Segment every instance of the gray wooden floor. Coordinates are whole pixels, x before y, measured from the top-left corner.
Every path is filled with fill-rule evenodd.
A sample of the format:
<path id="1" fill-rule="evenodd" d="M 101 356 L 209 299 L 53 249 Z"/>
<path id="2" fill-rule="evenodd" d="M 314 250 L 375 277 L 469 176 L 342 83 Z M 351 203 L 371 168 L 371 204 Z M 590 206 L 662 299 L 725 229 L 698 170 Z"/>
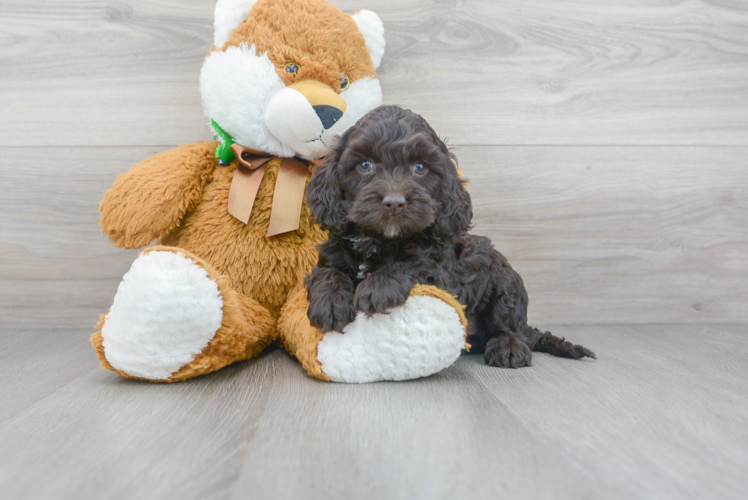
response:
<path id="1" fill-rule="evenodd" d="M 558 326 L 554 330 L 596 349 L 598 361 L 569 361 L 536 353 L 532 368 L 510 370 L 486 367 L 478 355 L 466 356 L 441 374 L 410 382 L 361 385 L 329 384 L 310 379 L 286 353 L 278 351 L 187 383 L 163 386 L 122 379 L 98 368 L 83 331 L 39 329 L 4 332 L 0 362 L 0 401 L 0 490 L 3 498 L 327 498 L 331 499 L 560 498 L 743 498 L 748 484 L 748 398 L 748 329 L 745 325 L 701 326 Z"/>
<path id="2" fill-rule="evenodd" d="M 435 377 L 406 383 L 345 386 L 311 381 L 284 352 L 276 352 L 189 383 L 166 386 L 126 381 L 100 369 L 87 339 L 137 252 L 113 249 L 99 232 L 97 204 L 116 176 L 137 161 L 181 143 L 210 138 L 197 89 L 200 66 L 211 42 L 213 0 L 0 0 L 0 376 L 0 498 L 530 498 L 743 498 L 748 485 L 748 6 L 745 0 L 640 1 L 620 0 L 333 0 L 347 12 L 369 7 L 383 18 L 388 46 L 379 74 L 386 103 L 403 105 L 423 114 L 454 149 L 470 182 L 477 233 L 488 235 L 521 273 L 530 292 L 530 322 L 593 348 L 600 360 L 575 362 L 536 355 L 532 368 L 511 371 L 487 368 L 473 355 Z"/>

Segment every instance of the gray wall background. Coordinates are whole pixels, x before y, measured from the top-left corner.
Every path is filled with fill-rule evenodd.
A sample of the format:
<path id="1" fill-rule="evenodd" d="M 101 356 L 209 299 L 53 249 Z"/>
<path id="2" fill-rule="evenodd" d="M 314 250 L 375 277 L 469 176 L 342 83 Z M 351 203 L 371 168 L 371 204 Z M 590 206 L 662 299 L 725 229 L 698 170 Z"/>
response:
<path id="1" fill-rule="evenodd" d="M 379 74 L 387 103 L 404 105 L 424 115 L 455 149 L 472 190 L 477 233 L 488 235 L 524 277 L 531 298 L 530 317 L 532 324 L 724 323 L 748 321 L 748 12 L 744 1 L 674 1 L 506 0 L 378 0 L 370 3 L 384 21 L 388 46 Z M 134 163 L 177 144 L 209 138 L 198 90 L 198 72 L 211 41 L 213 0 L 167 1 L 2 0 L 0 39 L 0 309 L 4 324 L 14 327 L 75 328 L 91 331 L 137 252 L 114 249 L 99 232 L 97 206 L 104 190 Z M 362 7 L 360 0 L 334 2 L 348 12 Z"/>

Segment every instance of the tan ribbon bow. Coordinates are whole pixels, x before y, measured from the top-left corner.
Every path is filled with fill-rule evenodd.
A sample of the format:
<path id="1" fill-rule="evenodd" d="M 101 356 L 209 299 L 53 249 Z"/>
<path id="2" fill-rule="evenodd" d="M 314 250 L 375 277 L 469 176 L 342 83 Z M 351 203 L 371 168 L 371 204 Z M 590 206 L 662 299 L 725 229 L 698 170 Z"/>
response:
<path id="1" fill-rule="evenodd" d="M 279 169 L 274 191 L 267 237 L 297 230 L 299 227 L 301 210 L 308 171 L 308 164 L 295 158 L 282 158 Z M 269 162 L 273 157 L 258 152 L 235 143 L 231 147 L 239 162 L 230 187 L 228 203 L 228 213 L 244 223 L 248 223 L 257 194 Z"/>

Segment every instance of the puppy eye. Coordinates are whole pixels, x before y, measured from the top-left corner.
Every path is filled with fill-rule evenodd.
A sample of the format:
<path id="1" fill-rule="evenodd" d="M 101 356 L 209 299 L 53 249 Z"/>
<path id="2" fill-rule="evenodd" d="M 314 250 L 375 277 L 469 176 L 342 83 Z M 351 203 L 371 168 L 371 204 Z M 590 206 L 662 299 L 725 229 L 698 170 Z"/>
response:
<path id="1" fill-rule="evenodd" d="M 428 171 L 427 167 L 423 164 L 421 163 L 417 163 L 413 168 L 414 173 L 418 175 L 422 175 L 424 174 Z"/>
<path id="2" fill-rule="evenodd" d="M 369 173 L 373 170 L 373 165 L 371 161 L 366 161 L 359 163 L 357 166 L 357 170 L 362 173 Z"/>
<path id="3" fill-rule="evenodd" d="M 341 79 L 340 80 L 340 87 L 339 87 L 341 91 L 347 89 L 349 86 L 349 78 L 346 76 L 348 75 L 343 75 Z"/>
<path id="4" fill-rule="evenodd" d="M 296 75 L 300 69 L 300 67 L 297 63 L 291 62 L 290 62 L 286 64 L 285 69 L 286 72 L 292 74 L 293 76 L 297 76 Z"/>

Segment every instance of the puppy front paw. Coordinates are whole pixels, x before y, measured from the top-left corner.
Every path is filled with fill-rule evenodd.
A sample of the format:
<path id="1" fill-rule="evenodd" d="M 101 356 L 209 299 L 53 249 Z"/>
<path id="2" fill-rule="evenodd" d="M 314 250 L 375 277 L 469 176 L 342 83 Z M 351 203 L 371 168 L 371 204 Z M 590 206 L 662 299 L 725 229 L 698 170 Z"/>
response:
<path id="1" fill-rule="evenodd" d="M 503 334 L 488 341 L 484 353 L 484 357 L 485 363 L 491 366 L 510 368 L 519 368 L 531 365 L 532 355 L 531 349 L 523 342 L 513 335 L 509 334 Z"/>
<path id="2" fill-rule="evenodd" d="M 356 311 L 363 311 L 369 318 L 376 313 L 385 313 L 390 309 L 404 304 L 409 296 L 413 285 L 409 282 L 401 282 L 398 280 L 388 280 L 373 276 L 369 276 L 360 283 L 355 291 L 354 306 Z"/>
<path id="3" fill-rule="evenodd" d="M 331 331 L 342 332 L 345 326 L 352 322 L 355 318 L 355 312 L 353 304 L 354 298 L 352 293 L 347 290 L 338 290 L 328 294 L 321 294 L 317 293 L 311 296 L 308 312 L 308 317 L 312 326 L 319 328 L 322 333 Z"/>

